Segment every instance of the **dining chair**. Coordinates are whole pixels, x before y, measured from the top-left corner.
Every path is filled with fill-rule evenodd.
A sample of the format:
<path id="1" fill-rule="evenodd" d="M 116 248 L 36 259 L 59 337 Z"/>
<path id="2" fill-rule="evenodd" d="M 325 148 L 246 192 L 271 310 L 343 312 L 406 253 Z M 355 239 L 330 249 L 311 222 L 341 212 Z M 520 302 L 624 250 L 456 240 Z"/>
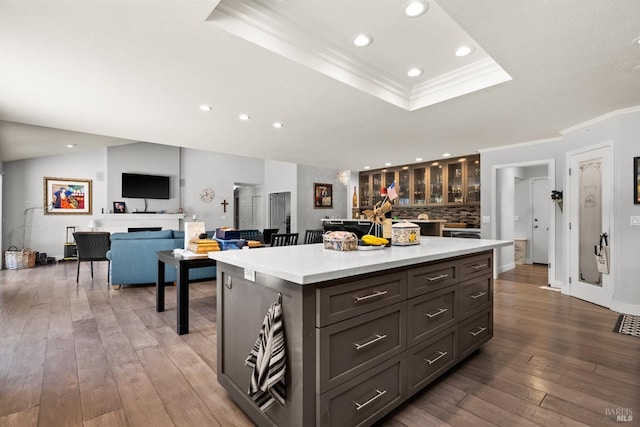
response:
<path id="1" fill-rule="evenodd" d="M 323 243 L 323 230 L 306 230 L 305 233 L 304 243 L 307 244 L 319 243 Z"/>
<path id="2" fill-rule="evenodd" d="M 241 239 L 248 240 L 252 240 L 259 241 L 263 243 L 263 237 L 262 233 L 258 230 L 254 229 L 249 229 L 245 230 L 238 230 L 240 238 Z"/>
<path id="3" fill-rule="evenodd" d="M 272 247 L 277 246 L 282 246 L 297 245 L 298 233 L 284 233 L 280 234 L 272 234 L 270 244 Z"/>
<path id="4" fill-rule="evenodd" d="M 107 280 L 107 285 L 109 284 L 110 274 L 110 261 L 106 255 L 110 248 L 110 232 L 75 232 L 73 234 L 77 248 L 77 272 L 76 283 L 79 284 L 79 277 L 80 263 L 84 261 L 89 261 L 91 264 L 91 277 L 93 280 L 93 261 L 108 261 Z"/>

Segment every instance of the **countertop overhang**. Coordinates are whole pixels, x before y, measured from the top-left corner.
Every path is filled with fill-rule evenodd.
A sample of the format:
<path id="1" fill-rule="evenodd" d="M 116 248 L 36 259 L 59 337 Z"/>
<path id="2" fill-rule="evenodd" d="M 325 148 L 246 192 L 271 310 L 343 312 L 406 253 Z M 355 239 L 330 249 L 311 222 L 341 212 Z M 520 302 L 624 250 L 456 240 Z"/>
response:
<path id="1" fill-rule="evenodd" d="M 324 249 L 323 244 L 315 244 L 210 252 L 207 256 L 217 261 L 256 272 L 266 274 L 301 285 L 310 284 L 417 264 L 484 251 L 511 245 L 512 241 L 480 239 L 463 239 L 421 236 L 419 245 L 385 247 L 377 250 L 343 252 Z"/>

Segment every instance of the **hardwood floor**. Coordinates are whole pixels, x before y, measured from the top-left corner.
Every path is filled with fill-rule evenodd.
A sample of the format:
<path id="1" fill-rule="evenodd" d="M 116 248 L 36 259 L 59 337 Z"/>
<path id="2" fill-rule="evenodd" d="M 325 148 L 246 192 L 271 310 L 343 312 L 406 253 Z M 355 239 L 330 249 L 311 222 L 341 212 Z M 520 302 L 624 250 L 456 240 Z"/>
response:
<path id="1" fill-rule="evenodd" d="M 252 424 L 229 399 L 216 380 L 215 282 L 202 282 L 191 285 L 190 333 L 179 337 L 175 331 L 175 288 L 167 288 L 167 311 L 155 313 L 155 287 L 133 286 L 117 290 L 106 287 L 106 263 L 96 263 L 95 281 L 91 282 L 87 264 L 81 267 L 80 286 L 75 285 L 75 262 L 20 270 L 0 270 L 0 426 L 248 426 Z M 611 332 L 618 313 L 538 287 L 534 276 L 546 278 L 546 267 L 520 266 L 495 282 L 495 338 L 441 379 L 378 423 L 383 426 L 517 426 L 640 425 L 640 339 Z M 620 424 L 611 413 L 632 415 L 633 422 Z"/>

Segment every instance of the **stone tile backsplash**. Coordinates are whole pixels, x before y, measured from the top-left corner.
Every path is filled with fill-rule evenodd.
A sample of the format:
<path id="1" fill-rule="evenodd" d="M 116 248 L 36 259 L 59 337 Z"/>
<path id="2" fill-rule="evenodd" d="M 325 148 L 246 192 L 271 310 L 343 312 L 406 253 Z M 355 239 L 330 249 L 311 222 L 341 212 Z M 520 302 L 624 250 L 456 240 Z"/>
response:
<path id="1" fill-rule="evenodd" d="M 390 216 L 394 217 L 397 216 L 401 219 L 417 219 L 419 214 L 426 213 L 430 219 L 443 219 L 449 222 L 466 223 L 468 228 L 480 228 L 480 206 L 453 206 L 431 207 L 404 207 L 394 206 Z"/>

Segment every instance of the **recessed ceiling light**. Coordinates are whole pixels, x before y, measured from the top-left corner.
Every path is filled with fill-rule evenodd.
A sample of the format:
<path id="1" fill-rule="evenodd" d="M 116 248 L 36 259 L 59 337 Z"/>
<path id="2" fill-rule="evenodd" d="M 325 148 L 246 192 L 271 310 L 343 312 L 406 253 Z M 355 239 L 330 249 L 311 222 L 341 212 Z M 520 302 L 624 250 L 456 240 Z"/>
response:
<path id="1" fill-rule="evenodd" d="M 391 166 L 391 163 L 387 162 L 386 161 L 385 166 Z"/>
<path id="2" fill-rule="evenodd" d="M 369 45 L 373 42 L 373 38 L 371 36 L 364 34 L 359 34 L 353 37 L 353 44 L 358 47 L 365 47 Z"/>
<path id="3" fill-rule="evenodd" d="M 67 144 L 66 147 L 70 149 L 74 148 L 78 145 L 76 144 Z"/>
<path id="4" fill-rule="evenodd" d="M 274 122 L 273 125 L 273 127 L 278 129 L 283 127 L 284 126 L 283 123 L 279 122 Z"/>
<path id="5" fill-rule="evenodd" d="M 412 68 L 407 72 L 407 74 L 409 77 L 415 77 L 419 76 L 423 73 L 423 69 L 415 68 L 416 67 Z"/>
<path id="6" fill-rule="evenodd" d="M 429 6 L 421 1 L 414 0 L 409 2 L 405 5 L 403 9 L 406 16 L 411 17 L 416 17 L 424 14 L 427 10 Z"/>
<path id="7" fill-rule="evenodd" d="M 468 55 L 472 53 L 474 50 L 474 48 L 473 47 L 465 46 L 461 46 L 455 51 L 455 55 L 459 57 L 463 57 Z"/>
<path id="8" fill-rule="evenodd" d="M 200 108 L 202 111 L 211 111 L 212 109 L 212 107 L 208 105 L 201 105 Z"/>
<path id="9" fill-rule="evenodd" d="M 365 171 L 366 170 L 370 169 L 370 166 L 364 166 Z"/>
<path id="10" fill-rule="evenodd" d="M 250 119 L 251 117 L 247 114 L 241 114 L 238 116 L 240 120 L 246 121 Z"/>
<path id="11" fill-rule="evenodd" d="M 640 36 L 638 37 L 633 40 L 633 44 L 636 45 L 640 45 Z"/>
<path id="12" fill-rule="evenodd" d="M 424 159 L 419 157 L 414 160 L 417 162 L 419 162 L 424 161 L 422 160 Z"/>
<path id="13" fill-rule="evenodd" d="M 449 157 L 452 155 L 449 153 L 443 153 L 442 156 L 445 157 Z"/>

